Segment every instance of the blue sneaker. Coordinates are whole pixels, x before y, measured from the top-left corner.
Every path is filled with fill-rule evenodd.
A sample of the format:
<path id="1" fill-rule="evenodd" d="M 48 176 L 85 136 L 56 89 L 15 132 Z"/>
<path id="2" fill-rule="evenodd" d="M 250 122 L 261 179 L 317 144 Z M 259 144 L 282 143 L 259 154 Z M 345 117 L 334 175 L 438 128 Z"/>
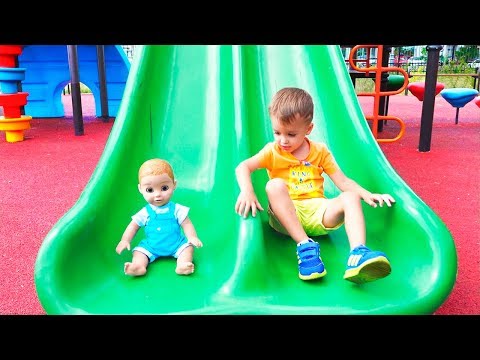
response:
<path id="1" fill-rule="evenodd" d="M 359 284 L 376 280 L 385 277 L 391 273 L 391 268 L 389 260 L 383 252 L 377 251 L 373 251 L 363 245 L 360 245 L 351 251 L 347 263 L 347 268 L 344 275 L 344 279 L 354 282 Z"/>
<path id="2" fill-rule="evenodd" d="M 298 261 L 299 275 L 300 279 L 305 280 L 310 280 L 319 278 L 325 276 L 327 272 L 320 256 L 320 248 L 318 243 L 310 239 L 309 238 L 308 242 L 297 246 L 297 255 Z"/>

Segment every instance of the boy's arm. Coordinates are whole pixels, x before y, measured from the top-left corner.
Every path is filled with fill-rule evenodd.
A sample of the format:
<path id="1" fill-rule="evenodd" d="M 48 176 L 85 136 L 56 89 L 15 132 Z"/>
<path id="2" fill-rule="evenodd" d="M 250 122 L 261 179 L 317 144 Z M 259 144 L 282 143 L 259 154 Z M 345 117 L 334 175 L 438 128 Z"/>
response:
<path id="1" fill-rule="evenodd" d="M 124 232 L 121 239 L 116 248 L 116 252 L 119 254 L 125 249 L 131 250 L 130 249 L 130 244 L 140 227 L 139 226 L 134 220 L 132 220 L 127 227 Z"/>
<path id="2" fill-rule="evenodd" d="M 250 209 L 254 218 L 258 209 L 263 211 L 263 208 L 257 198 L 252 184 L 251 177 L 252 172 L 260 168 L 260 164 L 259 155 L 257 154 L 243 161 L 236 167 L 235 171 L 236 177 L 240 190 L 235 206 L 235 210 L 238 215 L 247 217 Z"/>
<path id="3" fill-rule="evenodd" d="M 201 247 L 204 245 L 203 244 L 198 237 L 194 226 L 188 216 L 187 216 L 182 223 L 181 226 L 185 235 L 187 238 L 189 243 L 193 244 L 196 247 Z"/>
<path id="4" fill-rule="evenodd" d="M 347 191 L 351 191 L 356 193 L 368 204 L 373 207 L 377 207 L 377 202 L 381 208 L 385 202 L 389 208 L 391 203 L 395 203 L 395 199 L 391 195 L 387 194 L 382 194 L 372 193 L 361 186 L 352 179 L 348 178 L 341 169 L 337 169 L 333 174 L 329 175 L 330 178 L 333 182 L 342 192 Z"/>

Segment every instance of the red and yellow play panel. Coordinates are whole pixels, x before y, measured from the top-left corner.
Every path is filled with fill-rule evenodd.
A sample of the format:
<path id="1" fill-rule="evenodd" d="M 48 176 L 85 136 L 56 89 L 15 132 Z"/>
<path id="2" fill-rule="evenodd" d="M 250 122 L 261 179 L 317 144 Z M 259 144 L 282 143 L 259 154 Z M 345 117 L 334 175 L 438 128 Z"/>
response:
<path id="1" fill-rule="evenodd" d="M 0 106 L 3 106 L 4 114 L 5 118 L 17 118 L 21 117 L 21 107 L 27 104 L 27 98 L 29 94 L 26 92 L 18 92 L 13 94 L 0 94 Z"/>
<path id="2" fill-rule="evenodd" d="M 0 116 L 0 131 L 5 131 L 6 135 L 6 142 L 16 142 L 24 140 L 24 130 L 30 129 L 30 121 L 32 118 L 32 116 L 23 115 L 16 118 L 5 118 L 4 116 Z"/>
<path id="3" fill-rule="evenodd" d="M 22 53 L 22 46 L 20 45 L 0 45 L 0 67 L 7 67 L 12 68 L 16 66 L 15 61 L 16 57 Z"/>

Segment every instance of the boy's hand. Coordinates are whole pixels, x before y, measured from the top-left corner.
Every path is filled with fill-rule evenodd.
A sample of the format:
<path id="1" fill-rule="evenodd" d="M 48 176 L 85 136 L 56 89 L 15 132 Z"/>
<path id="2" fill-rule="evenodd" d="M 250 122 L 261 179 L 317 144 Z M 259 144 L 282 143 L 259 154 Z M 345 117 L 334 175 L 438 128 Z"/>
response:
<path id="1" fill-rule="evenodd" d="M 203 243 L 201 242 L 199 238 L 195 237 L 191 237 L 193 238 L 189 238 L 188 241 L 190 243 L 197 248 L 203 247 Z"/>
<path id="2" fill-rule="evenodd" d="M 117 244 L 116 251 L 119 255 L 125 249 L 131 250 L 130 249 L 130 243 L 128 241 L 122 240 Z"/>
<path id="3" fill-rule="evenodd" d="M 235 212 L 239 215 L 246 218 L 251 210 L 252 216 L 255 217 L 258 209 L 262 211 L 264 210 L 254 193 L 247 193 L 241 192 L 238 197 L 235 206 Z"/>
<path id="4" fill-rule="evenodd" d="M 391 195 L 387 194 L 379 194 L 373 193 L 375 194 L 370 194 L 368 198 L 364 198 L 364 201 L 370 205 L 371 206 L 375 208 L 377 207 L 377 203 L 381 208 L 385 202 L 388 207 L 391 207 L 394 202 L 395 204 L 395 200 Z"/>

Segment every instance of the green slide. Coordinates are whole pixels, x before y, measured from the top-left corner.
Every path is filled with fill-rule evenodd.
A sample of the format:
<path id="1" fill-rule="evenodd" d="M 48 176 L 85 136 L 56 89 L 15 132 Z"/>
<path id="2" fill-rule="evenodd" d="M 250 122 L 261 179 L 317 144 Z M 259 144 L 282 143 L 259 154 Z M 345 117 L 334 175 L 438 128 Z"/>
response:
<path id="1" fill-rule="evenodd" d="M 106 146 L 92 177 L 76 203 L 55 225 L 45 238 L 37 256 L 34 276 L 38 297 L 47 314 L 432 314 L 447 298 L 456 280 L 457 254 L 452 236 L 440 218 L 411 190 L 390 165 L 373 137 L 360 107 L 339 47 L 334 45 L 322 46 L 279 45 L 269 46 L 192 45 L 186 46 L 149 46 L 140 47 L 132 64 L 121 105 Z M 239 162 L 258 151 L 267 141 L 273 140 L 267 106 L 275 91 L 287 86 L 302 87 L 311 94 L 315 103 L 314 129 L 310 138 L 326 142 L 346 174 L 371 191 L 392 194 L 398 202 L 391 208 L 372 208 L 364 204 L 367 224 L 367 245 L 388 254 L 393 272 L 384 279 L 360 285 L 343 280 L 349 249 L 344 227 L 329 235 L 317 238 L 328 274 L 323 278 L 312 281 L 299 280 L 295 244 L 290 238 L 275 233 L 269 228 L 265 211 L 256 217 L 242 218 L 233 211 L 238 193 L 234 170 Z M 190 276 L 176 275 L 174 259 L 160 259 L 151 264 L 145 277 L 134 278 L 123 274 L 123 263 L 132 259 L 129 250 L 117 255 L 115 248 L 132 215 L 145 204 L 137 189 L 137 172 L 142 161 L 154 157 L 165 158 L 172 163 L 178 183 L 173 200 L 191 208 L 190 217 L 204 246 L 195 251 L 195 273 Z M 252 176 L 256 192 L 265 210 L 268 205 L 264 189 L 267 178 L 266 171 L 258 171 Z M 339 192 L 327 178 L 326 196 L 335 196 Z M 142 229 L 133 241 L 134 246 L 144 234 Z"/>

